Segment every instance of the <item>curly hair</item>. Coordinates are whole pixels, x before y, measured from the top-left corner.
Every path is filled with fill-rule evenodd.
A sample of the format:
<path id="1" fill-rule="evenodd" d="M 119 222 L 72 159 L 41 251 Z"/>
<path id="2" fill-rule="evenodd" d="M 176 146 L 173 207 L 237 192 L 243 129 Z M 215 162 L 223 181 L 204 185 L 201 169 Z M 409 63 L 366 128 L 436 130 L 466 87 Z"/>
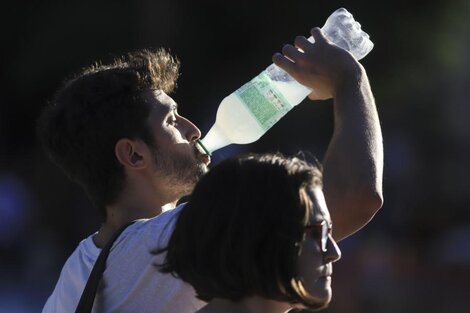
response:
<path id="1" fill-rule="evenodd" d="M 122 190 L 125 180 L 124 170 L 114 155 L 114 148 L 117 141 L 122 138 L 139 139 L 154 147 L 154 138 L 146 121 L 151 109 L 149 104 L 143 95 L 145 91 L 158 90 L 170 93 L 175 89 L 179 71 L 179 61 L 163 48 L 153 51 L 145 49 L 116 58 L 109 64 L 97 63 L 85 69 L 64 83 L 63 87 L 58 90 L 38 120 L 37 131 L 39 139 L 47 154 L 66 174 L 69 178 L 81 185 L 105 218 L 105 207 L 113 203 Z"/>

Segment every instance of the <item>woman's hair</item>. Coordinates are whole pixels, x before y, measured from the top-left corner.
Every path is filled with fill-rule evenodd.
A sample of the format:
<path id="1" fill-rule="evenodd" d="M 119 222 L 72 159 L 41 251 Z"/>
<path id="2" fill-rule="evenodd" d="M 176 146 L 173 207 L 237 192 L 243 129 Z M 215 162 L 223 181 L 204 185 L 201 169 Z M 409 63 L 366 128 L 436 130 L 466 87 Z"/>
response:
<path id="1" fill-rule="evenodd" d="M 115 157 L 114 149 L 117 141 L 122 138 L 140 139 L 150 145 L 154 145 L 154 138 L 147 122 L 151 107 L 143 93 L 150 90 L 161 90 L 168 93 L 174 89 L 179 71 L 179 61 L 173 57 L 163 48 L 155 51 L 145 50 L 136 51 L 115 59 L 111 64 L 96 64 L 86 69 L 65 83 L 57 92 L 38 120 L 38 136 L 48 156 L 74 181 L 78 182 L 86 191 L 95 205 L 100 209 L 104 218 L 105 206 L 111 204 L 116 200 L 124 185 L 125 177 L 124 170 Z"/>
<path id="2" fill-rule="evenodd" d="M 231 158 L 223 161 L 208 172 L 196 186 L 188 202 L 179 215 L 174 231 L 166 248 L 156 253 L 167 252 L 164 264 L 159 264 L 161 272 L 172 273 L 193 286 L 199 298 L 206 301 L 216 298 L 223 298 L 237 301 L 243 298 L 255 295 L 270 299 L 302 304 L 309 306 L 309 295 L 300 287 L 297 272 L 297 260 L 304 237 L 304 229 L 313 213 L 313 203 L 307 192 L 312 188 L 321 187 L 321 173 L 320 168 L 295 157 L 286 158 L 280 154 L 265 154 Z"/>

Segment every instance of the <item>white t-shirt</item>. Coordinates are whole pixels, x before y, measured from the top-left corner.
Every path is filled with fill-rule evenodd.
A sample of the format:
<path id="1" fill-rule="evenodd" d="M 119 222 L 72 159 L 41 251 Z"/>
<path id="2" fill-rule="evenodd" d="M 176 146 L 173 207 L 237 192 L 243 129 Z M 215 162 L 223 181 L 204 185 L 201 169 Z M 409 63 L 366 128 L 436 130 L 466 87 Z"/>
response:
<path id="1" fill-rule="evenodd" d="M 152 219 L 140 220 L 129 226 L 124 231 L 115 242 L 108 257 L 106 266 L 94 304 L 92 311 L 98 313 L 113 312 L 192 313 L 202 307 L 205 303 L 196 298 L 193 288 L 189 285 L 169 274 L 162 274 L 154 264 L 161 264 L 165 255 L 154 255 L 149 252 L 158 247 L 165 247 L 173 230 L 177 215 L 183 206 L 183 204 L 174 209 L 167 211 Z M 82 241 L 66 262 L 62 270 L 54 291 L 47 301 L 42 313 L 63 313 L 74 312 L 82 293 L 92 268 L 101 250 L 96 247 L 92 239 L 93 235 Z"/>

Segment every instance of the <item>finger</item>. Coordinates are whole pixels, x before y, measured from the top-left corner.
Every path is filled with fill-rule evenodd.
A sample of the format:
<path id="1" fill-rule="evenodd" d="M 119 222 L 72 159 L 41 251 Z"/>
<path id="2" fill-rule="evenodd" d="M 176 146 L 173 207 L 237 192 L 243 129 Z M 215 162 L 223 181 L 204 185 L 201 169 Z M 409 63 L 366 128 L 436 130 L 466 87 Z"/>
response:
<path id="1" fill-rule="evenodd" d="M 317 42 L 326 42 L 328 41 L 319 27 L 316 27 L 311 30 L 311 33 L 316 43 Z"/>
<path id="2" fill-rule="evenodd" d="M 302 36 L 297 36 L 295 39 L 294 43 L 297 48 L 302 50 L 305 51 L 309 50 L 312 46 L 312 44 L 306 37 Z"/>
<path id="3" fill-rule="evenodd" d="M 313 90 L 308 96 L 309 99 L 312 100 L 321 100 L 320 96 L 314 91 L 316 90 Z"/>
<path id="4" fill-rule="evenodd" d="M 305 55 L 300 51 L 293 46 L 289 44 L 286 44 L 282 49 L 282 53 L 288 58 L 295 62 L 296 62 Z"/>
<path id="5" fill-rule="evenodd" d="M 296 64 L 280 53 L 275 53 L 272 58 L 273 63 L 285 71 L 290 74 L 294 72 L 296 69 Z"/>

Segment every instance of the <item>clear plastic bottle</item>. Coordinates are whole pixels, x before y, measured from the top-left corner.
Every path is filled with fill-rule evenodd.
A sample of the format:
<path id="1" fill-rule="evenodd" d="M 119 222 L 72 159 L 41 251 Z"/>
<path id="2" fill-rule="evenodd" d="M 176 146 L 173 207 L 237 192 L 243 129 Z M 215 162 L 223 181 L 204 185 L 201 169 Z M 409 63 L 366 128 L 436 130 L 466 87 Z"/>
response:
<path id="1" fill-rule="evenodd" d="M 214 151 L 230 144 L 246 144 L 256 141 L 270 128 L 295 106 L 304 100 L 313 90 L 300 84 L 283 70 L 273 63 L 256 77 L 225 98 L 219 106 L 215 122 L 205 137 L 197 142 L 197 146 L 201 151 L 210 155 Z M 367 55 L 373 49 L 373 44 L 370 40 L 368 34 L 361 30 L 361 26 L 346 9 L 340 8 L 330 15 L 322 29 L 326 37 L 340 47 L 349 51 L 358 60 Z M 314 42 L 313 37 L 308 37 L 309 41 Z"/>

